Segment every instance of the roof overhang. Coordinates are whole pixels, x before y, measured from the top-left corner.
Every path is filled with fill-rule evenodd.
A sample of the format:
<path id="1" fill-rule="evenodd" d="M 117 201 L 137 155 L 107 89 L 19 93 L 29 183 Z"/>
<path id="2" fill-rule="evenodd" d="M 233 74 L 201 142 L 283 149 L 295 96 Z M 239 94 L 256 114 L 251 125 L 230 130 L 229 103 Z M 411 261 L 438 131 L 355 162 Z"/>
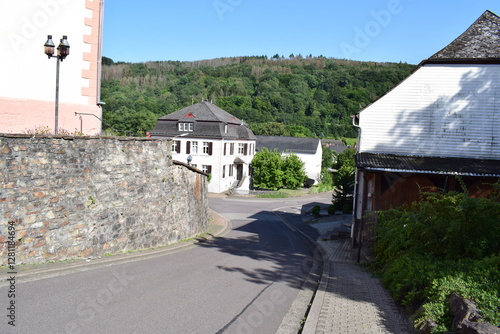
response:
<path id="1" fill-rule="evenodd" d="M 480 65 L 487 64 L 500 64 L 500 58 L 432 58 L 421 61 L 420 65 L 437 64 L 469 64 L 467 65 L 476 64 Z"/>
<path id="2" fill-rule="evenodd" d="M 236 157 L 234 161 L 235 164 L 246 164 L 246 162 L 240 158 L 238 157 Z"/>
<path id="3" fill-rule="evenodd" d="M 500 177 L 500 160 L 476 159 L 469 158 L 451 157 L 415 156 L 409 156 L 388 154 L 376 153 L 358 153 L 356 156 L 356 166 L 360 169 L 368 171 L 399 173 L 426 174 L 453 175 L 462 176 L 490 177 Z"/>

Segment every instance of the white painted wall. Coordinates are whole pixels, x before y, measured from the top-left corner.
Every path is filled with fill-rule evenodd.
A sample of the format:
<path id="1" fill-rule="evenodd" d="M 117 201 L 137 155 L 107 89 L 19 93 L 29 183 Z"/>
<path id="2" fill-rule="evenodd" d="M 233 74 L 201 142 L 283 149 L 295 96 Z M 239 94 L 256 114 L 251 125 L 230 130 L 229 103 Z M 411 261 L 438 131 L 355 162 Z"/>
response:
<path id="1" fill-rule="evenodd" d="M 320 179 L 321 174 L 322 154 L 322 148 L 321 143 L 319 140 L 317 150 L 316 148 L 316 153 L 312 154 L 298 153 L 293 153 L 304 162 L 304 169 L 306 174 L 308 178 L 315 180 L 315 184 L 318 184 Z M 285 151 L 283 154 L 287 154 Z"/>
<path id="2" fill-rule="evenodd" d="M 359 122 L 361 129 L 360 152 L 385 153 L 408 155 L 463 157 L 470 158 L 500 159 L 500 65 L 456 65 L 426 65 L 422 67 L 386 95 L 362 111 Z"/>
<path id="3" fill-rule="evenodd" d="M 181 153 L 172 152 L 174 161 L 175 160 L 187 163 L 187 158 L 190 154 L 192 158 L 191 163 L 201 170 L 203 165 L 212 165 L 212 175 L 211 180 L 208 185 L 208 191 L 212 193 L 221 193 L 229 190 L 236 180 L 237 174 L 236 167 L 234 166 L 233 176 L 229 176 L 228 166 L 234 165 L 234 160 L 238 158 L 244 161 L 243 170 L 243 174 L 249 177 L 249 166 L 255 153 L 249 150 L 248 155 L 244 155 L 238 154 L 238 143 L 244 143 L 251 145 L 255 148 L 255 141 L 236 141 L 214 140 L 200 138 L 178 137 L 171 140 L 181 141 Z M 187 155 L 186 151 L 186 145 L 187 141 L 198 141 L 198 153 L 191 152 Z M 203 153 L 203 142 L 209 142 L 213 143 L 213 150 L 211 156 Z M 234 155 L 229 155 L 229 143 L 235 143 Z M 223 155 L 224 143 L 228 143 L 227 155 Z M 226 165 L 225 177 L 222 177 L 222 167 Z M 248 190 L 248 181 L 241 190 Z"/>

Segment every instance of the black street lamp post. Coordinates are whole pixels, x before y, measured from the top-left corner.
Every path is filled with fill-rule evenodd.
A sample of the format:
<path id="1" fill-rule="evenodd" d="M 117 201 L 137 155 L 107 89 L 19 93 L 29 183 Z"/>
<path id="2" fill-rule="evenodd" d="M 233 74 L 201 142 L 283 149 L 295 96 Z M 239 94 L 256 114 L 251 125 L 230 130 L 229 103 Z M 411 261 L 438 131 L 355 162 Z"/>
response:
<path id="1" fill-rule="evenodd" d="M 57 58 L 56 79 L 56 86 L 55 109 L 55 134 L 58 135 L 58 118 L 59 96 L 59 80 L 60 64 L 69 54 L 70 45 L 68 43 L 66 34 L 60 41 L 59 47 L 58 45 L 57 50 L 57 54 L 58 55 L 54 56 L 55 46 L 54 42 L 52 40 L 52 35 L 48 35 L 48 39 L 44 45 L 45 49 L 45 53 L 49 59 L 53 57 Z"/>

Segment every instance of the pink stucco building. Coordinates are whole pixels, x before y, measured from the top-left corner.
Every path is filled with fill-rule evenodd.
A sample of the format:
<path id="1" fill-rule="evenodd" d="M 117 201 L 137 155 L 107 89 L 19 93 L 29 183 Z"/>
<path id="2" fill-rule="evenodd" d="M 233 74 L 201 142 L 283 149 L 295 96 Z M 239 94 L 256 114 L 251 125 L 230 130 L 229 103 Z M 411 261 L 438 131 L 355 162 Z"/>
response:
<path id="1" fill-rule="evenodd" d="M 19 0 L 0 2 L 0 44 L 2 48 L 0 55 L 0 133 L 24 133 L 32 131 L 36 128 L 48 128 L 53 132 L 55 124 L 56 58 L 49 59 L 44 53 L 44 45 L 48 35 L 52 35 L 56 48 L 61 38 L 66 34 L 70 47 L 70 54 L 60 65 L 59 111 L 58 124 L 59 132 L 66 131 L 70 133 L 77 131 L 90 135 L 100 134 L 101 129 L 100 86 L 100 75 L 102 52 L 102 35 L 104 0 Z"/>

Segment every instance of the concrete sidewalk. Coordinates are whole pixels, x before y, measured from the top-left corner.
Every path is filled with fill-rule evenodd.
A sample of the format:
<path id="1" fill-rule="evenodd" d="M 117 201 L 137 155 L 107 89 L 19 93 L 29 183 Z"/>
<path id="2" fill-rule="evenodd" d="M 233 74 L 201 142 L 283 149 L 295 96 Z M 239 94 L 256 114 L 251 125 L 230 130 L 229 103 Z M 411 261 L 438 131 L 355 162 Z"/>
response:
<path id="1" fill-rule="evenodd" d="M 317 244 L 323 250 L 324 262 L 323 276 L 315 296 L 302 332 L 303 334 L 324 333 L 349 334 L 353 333 L 376 334 L 384 333 L 403 334 L 416 333 L 409 318 L 399 310 L 389 293 L 383 288 L 379 279 L 375 278 L 367 271 L 356 263 L 356 252 L 350 248 L 350 240 L 322 240 L 346 221 L 339 219 L 335 221 L 310 225 L 317 229 L 320 234 Z"/>

